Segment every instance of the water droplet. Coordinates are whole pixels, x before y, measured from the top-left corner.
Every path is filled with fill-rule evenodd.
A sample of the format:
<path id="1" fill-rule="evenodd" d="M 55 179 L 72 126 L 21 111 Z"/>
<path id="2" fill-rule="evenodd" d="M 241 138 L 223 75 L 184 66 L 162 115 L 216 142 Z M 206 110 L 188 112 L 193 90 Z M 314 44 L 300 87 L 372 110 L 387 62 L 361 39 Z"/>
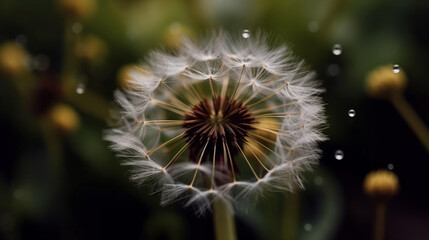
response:
<path id="1" fill-rule="evenodd" d="M 320 186 L 324 183 L 324 179 L 322 177 L 318 176 L 317 175 L 314 179 L 314 183 L 318 186 Z"/>
<path id="2" fill-rule="evenodd" d="M 338 160 L 342 160 L 344 157 L 344 152 L 341 150 L 337 150 L 335 153 L 335 158 Z"/>
<path id="3" fill-rule="evenodd" d="M 332 49 L 333 54 L 336 55 L 341 55 L 342 51 L 342 48 L 340 44 L 335 44 Z"/>
<path id="4" fill-rule="evenodd" d="M 327 69 L 328 74 L 333 77 L 339 75 L 340 71 L 340 66 L 339 68 L 338 64 L 330 64 Z"/>
<path id="5" fill-rule="evenodd" d="M 85 91 L 85 85 L 83 83 L 79 83 L 78 85 L 77 83 L 76 89 L 76 93 L 79 94 L 83 94 Z"/>
<path id="6" fill-rule="evenodd" d="M 399 73 L 400 71 L 400 66 L 398 64 L 394 64 L 396 65 L 393 65 L 393 72 L 395 73 Z"/>
<path id="7" fill-rule="evenodd" d="M 311 231 L 312 229 L 312 224 L 308 223 L 307 222 L 304 226 L 305 231 Z"/>
<path id="8" fill-rule="evenodd" d="M 389 170 L 393 170 L 394 168 L 394 164 L 390 163 L 389 163 L 387 167 Z"/>
<path id="9" fill-rule="evenodd" d="M 319 29 L 319 23 L 316 21 L 311 21 L 310 23 L 309 21 L 308 27 L 307 25 L 309 31 L 313 33 L 317 32 Z"/>
<path id="10" fill-rule="evenodd" d="M 80 32 L 83 30 L 83 26 L 82 23 L 78 22 L 75 22 L 72 26 L 72 31 L 76 34 L 82 33 Z"/>
<path id="11" fill-rule="evenodd" d="M 244 29 L 246 30 L 243 30 L 242 37 L 246 39 L 250 37 L 250 33 L 248 29 Z"/>
<path id="12" fill-rule="evenodd" d="M 350 109 L 348 112 L 349 117 L 355 117 L 356 113 L 354 109 Z"/>

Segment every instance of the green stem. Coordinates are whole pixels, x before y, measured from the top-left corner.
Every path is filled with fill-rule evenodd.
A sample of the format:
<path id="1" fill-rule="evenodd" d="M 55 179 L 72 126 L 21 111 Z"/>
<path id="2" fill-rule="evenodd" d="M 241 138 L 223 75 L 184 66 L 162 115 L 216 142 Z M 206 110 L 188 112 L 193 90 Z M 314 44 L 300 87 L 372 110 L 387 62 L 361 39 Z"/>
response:
<path id="1" fill-rule="evenodd" d="M 383 240 L 384 238 L 385 227 L 386 215 L 386 204 L 383 202 L 381 202 L 376 204 L 375 214 L 374 239 L 375 240 Z"/>
<path id="2" fill-rule="evenodd" d="M 297 233 L 299 210 L 299 192 L 294 192 L 296 193 L 291 194 L 289 198 L 285 203 L 284 209 L 283 212 L 283 231 L 282 236 L 283 236 L 282 240 L 293 240 L 297 239 Z"/>
<path id="3" fill-rule="evenodd" d="M 216 240 L 236 240 L 236 235 L 234 218 L 233 216 L 226 206 L 225 203 L 219 200 L 215 200 L 213 204 L 214 225 L 215 233 Z"/>
<path id="4" fill-rule="evenodd" d="M 419 139 L 429 154 L 429 131 L 422 120 L 421 120 L 417 114 L 401 94 L 397 94 L 392 97 L 391 100 L 393 104 L 398 111 Z"/>

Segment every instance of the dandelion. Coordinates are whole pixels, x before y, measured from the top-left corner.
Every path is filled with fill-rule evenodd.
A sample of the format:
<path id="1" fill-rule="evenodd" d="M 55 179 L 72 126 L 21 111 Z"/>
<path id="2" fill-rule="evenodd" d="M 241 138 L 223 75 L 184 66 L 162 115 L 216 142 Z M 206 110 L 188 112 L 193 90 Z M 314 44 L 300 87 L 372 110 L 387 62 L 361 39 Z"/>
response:
<path id="1" fill-rule="evenodd" d="M 322 104 L 319 95 L 322 91 L 314 80 L 316 74 L 305 69 L 303 62 L 297 62 L 285 46 L 269 48 L 266 35 L 256 33 L 248 38 L 220 33 L 208 38 L 201 46 L 185 39 L 181 48 L 174 54 L 157 51 L 151 53 L 143 75 L 138 69 L 131 72 L 130 88 L 114 93 L 119 107 L 114 118 L 119 122 L 116 127 L 106 131 L 105 139 L 111 142 L 111 148 L 127 160 L 124 164 L 132 166 L 132 180 L 141 183 L 150 182 L 157 192 L 161 192 L 161 205 L 179 201 L 186 206 L 193 206 L 199 214 L 211 208 L 214 201 L 222 201 L 231 211 L 239 204 L 262 195 L 265 190 L 290 192 L 303 187 L 302 173 L 316 165 L 320 153 L 316 142 L 326 139 L 320 131 L 325 121 Z"/>

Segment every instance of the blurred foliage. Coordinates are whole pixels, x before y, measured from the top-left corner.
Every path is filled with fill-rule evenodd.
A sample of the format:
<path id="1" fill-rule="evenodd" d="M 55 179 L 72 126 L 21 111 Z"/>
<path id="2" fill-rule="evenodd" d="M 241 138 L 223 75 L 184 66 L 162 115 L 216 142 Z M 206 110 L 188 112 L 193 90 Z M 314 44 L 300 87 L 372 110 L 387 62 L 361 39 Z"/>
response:
<path id="1" fill-rule="evenodd" d="M 92 10 L 80 16 L 71 15 L 61 8 L 62 0 L 0 0 L 0 45 L 20 46 L 8 51 L 1 51 L 0 58 L 16 62 L 13 75 L 0 60 L 0 131 L 3 152 L 0 162 L 0 232 L 3 239 L 73 239 L 77 238 L 212 239 L 211 216 L 196 219 L 191 210 L 175 206 L 159 208 L 158 196 L 149 195 L 149 189 L 135 186 L 128 181 L 127 167 L 120 166 L 120 160 L 116 159 L 102 140 L 114 89 L 118 87 L 118 72 L 124 66 L 141 62 L 150 50 L 166 46 L 168 51 L 174 51 L 180 43 L 180 37 L 186 34 L 197 39 L 213 29 L 225 29 L 240 34 L 245 28 L 253 32 L 260 28 L 273 36 L 273 43 L 286 42 L 296 55 L 307 60 L 311 68 L 315 70 L 327 91 L 324 95 L 330 126 L 326 131 L 332 140 L 322 145 L 325 154 L 320 169 L 307 177 L 308 190 L 298 193 L 299 216 L 295 223 L 299 239 L 367 239 L 369 229 L 370 213 L 363 213 L 366 205 L 362 203 L 361 182 L 368 171 L 393 162 L 398 166 L 398 176 L 404 178 L 404 198 L 400 199 L 402 204 L 415 203 L 417 207 L 429 198 L 428 194 L 423 194 L 418 200 L 415 185 L 429 182 L 424 169 L 412 169 L 400 160 L 423 161 L 428 159 L 417 141 L 386 103 L 369 99 L 365 92 L 364 81 L 368 72 L 378 66 L 396 63 L 406 70 L 410 85 L 405 93 L 425 122 L 429 123 L 427 69 L 424 65 L 429 56 L 429 2 L 422 0 L 365 1 L 339 0 L 235 0 L 96 0 Z M 280 194 L 269 194 L 249 212 L 237 214 L 239 239 L 278 239 L 282 233 L 286 207 L 293 198 Z M 69 107 L 80 123 L 64 131 L 56 127 L 50 114 L 58 104 Z M 332 158 L 337 147 L 345 150 L 345 160 L 340 163 Z M 332 54 L 333 44 L 340 44 L 343 49 L 339 56 Z M 349 108 L 356 109 L 357 119 L 346 118 Z M 423 231 L 410 226 L 417 235 L 408 239 L 417 239 Z M 397 240 L 401 235 L 394 231 L 389 236 Z M 340 219 L 347 219 L 350 223 L 342 224 Z M 418 209 L 426 213 L 428 209 Z M 429 222 L 425 215 L 425 225 Z M 359 232 L 349 235 L 349 231 Z"/>

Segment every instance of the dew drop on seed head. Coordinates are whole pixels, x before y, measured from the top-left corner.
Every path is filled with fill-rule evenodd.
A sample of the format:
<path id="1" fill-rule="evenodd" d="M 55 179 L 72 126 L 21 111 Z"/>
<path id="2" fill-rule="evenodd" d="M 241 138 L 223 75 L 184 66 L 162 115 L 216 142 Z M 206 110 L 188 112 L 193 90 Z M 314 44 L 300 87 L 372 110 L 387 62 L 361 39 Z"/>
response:
<path id="1" fill-rule="evenodd" d="M 76 93 L 79 94 L 83 94 L 85 91 L 85 85 L 83 83 L 79 83 L 78 85 L 77 83 L 76 89 Z"/>
<path id="2" fill-rule="evenodd" d="M 344 158 L 344 154 L 342 150 L 337 150 L 335 153 L 335 158 L 338 160 L 342 160 Z"/>
<path id="3" fill-rule="evenodd" d="M 332 49 L 332 53 L 335 55 L 341 55 L 342 51 L 342 48 L 340 44 L 335 44 Z"/>
<path id="4" fill-rule="evenodd" d="M 305 231 L 311 231 L 312 229 L 312 224 L 308 223 L 307 222 L 304 226 Z"/>
<path id="5" fill-rule="evenodd" d="M 400 66 L 398 64 L 394 64 L 396 65 L 393 65 L 393 72 L 395 73 L 399 73 L 400 71 Z"/>
<path id="6" fill-rule="evenodd" d="M 391 163 L 390 162 L 387 166 L 387 167 L 389 170 L 393 170 L 394 169 L 394 165 Z"/>
<path id="7" fill-rule="evenodd" d="M 250 37 L 250 33 L 248 29 L 244 29 L 246 30 L 243 30 L 242 37 L 246 39 Z"/>
<path id="8" fill-rule="evenodd" d="M 356 113 L 354 109 L 350 109 L 348 112 L 348 116 L 351 117 L 355 117 Z"/>

